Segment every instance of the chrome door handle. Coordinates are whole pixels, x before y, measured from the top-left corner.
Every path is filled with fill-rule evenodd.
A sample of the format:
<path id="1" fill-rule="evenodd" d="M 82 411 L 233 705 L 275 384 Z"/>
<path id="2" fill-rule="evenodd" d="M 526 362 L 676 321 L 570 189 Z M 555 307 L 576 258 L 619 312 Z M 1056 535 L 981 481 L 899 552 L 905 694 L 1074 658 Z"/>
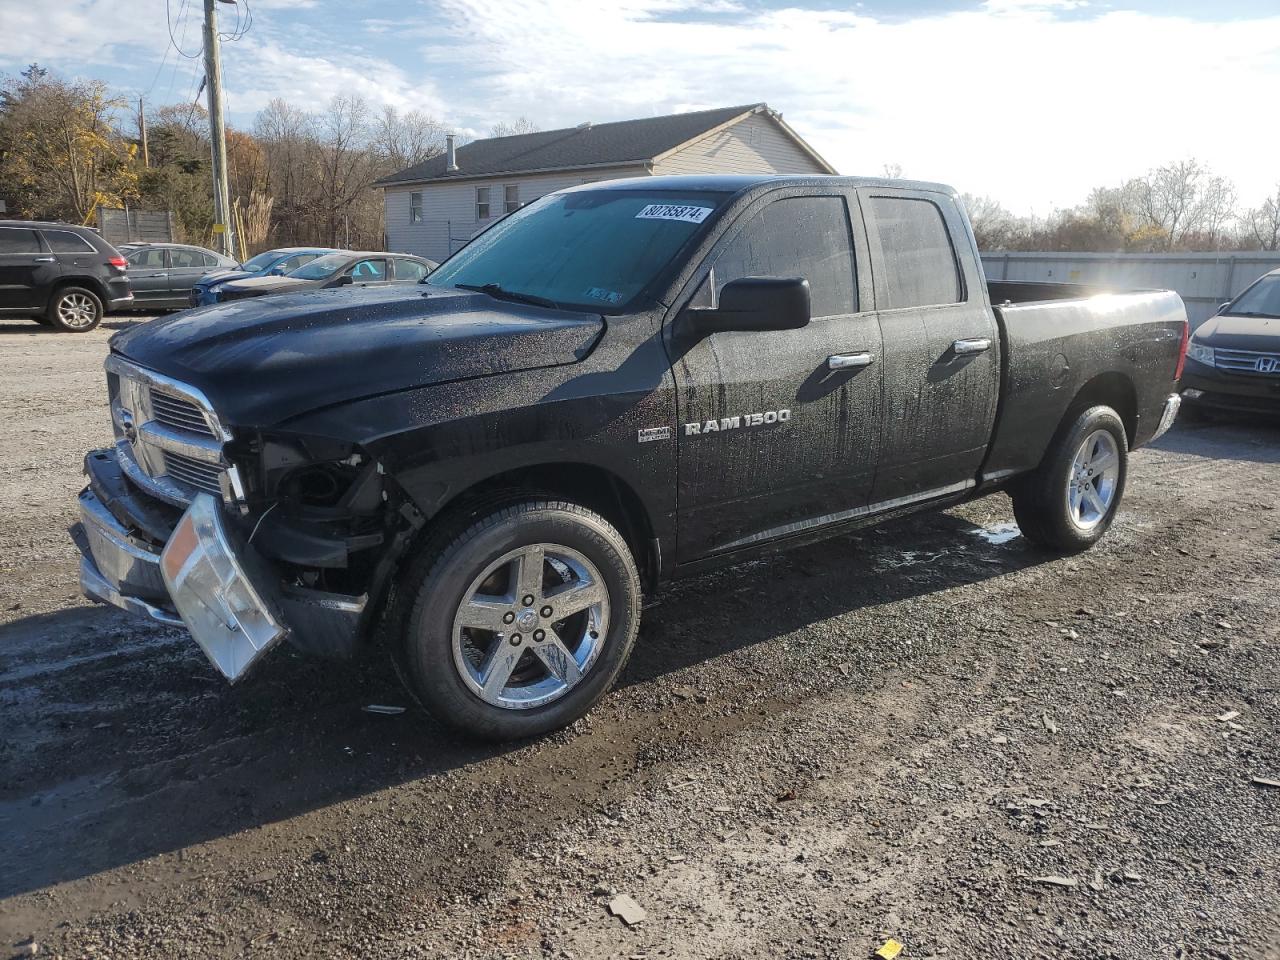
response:
<path id="1" fill-rule="evenodd" d="M 974 338 L 970 339 L 960 339 L 953 342 L 953 350 L 956 355 L 971 355 L 981 353 L 989 349 L 992 343 L 991 339 L 987 338 Z"/>
<path id="2" fill-rule="evenodd" d="M 830 370 L 842 370 L 863 368 L 868 366 L 874 362 L 874 358 L 871 353 L 865 352 L 828 356 L 827 365 Z"/>
<path id="3" fill-rule="evenodd" d="M 34 262 L 38 262 L 42 263 L 47 262 L 55 262 L 55 257 L 51 256 L 45 257 L 38 257 L 34 258 Z"/>

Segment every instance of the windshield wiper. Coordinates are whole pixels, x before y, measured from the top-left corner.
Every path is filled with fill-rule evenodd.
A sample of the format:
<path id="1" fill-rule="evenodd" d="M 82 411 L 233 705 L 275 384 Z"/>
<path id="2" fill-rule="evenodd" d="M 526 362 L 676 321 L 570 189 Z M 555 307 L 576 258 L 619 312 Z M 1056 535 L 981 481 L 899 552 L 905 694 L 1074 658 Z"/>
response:
<path id="1" fill-rule="evenodd" d="M 499 283 L 491 282 L 481 285 L 461 283 L 453 284 L 457 288 L 486 293 L 494 298 L 526 303 L 556 309 L 562 309 L 558 303 L 550 299 L 536 295 L 514 291 L 504 289 Z"/>

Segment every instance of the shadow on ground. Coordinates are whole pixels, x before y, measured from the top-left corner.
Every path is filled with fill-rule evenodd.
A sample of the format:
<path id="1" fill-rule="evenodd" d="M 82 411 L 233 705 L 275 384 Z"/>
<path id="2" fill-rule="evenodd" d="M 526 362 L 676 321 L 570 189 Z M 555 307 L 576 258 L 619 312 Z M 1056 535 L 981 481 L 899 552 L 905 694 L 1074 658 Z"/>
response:
<path id="1" fill-rule="evenodd" d="M 381 651 L 356 664 L 313 661 L 286 649 L 274 652 L 254 674 L 233 688 L 222 682 L 184 633 L 131 620 L 117 611 L 83 607 L 16 621 L 0 628 L 0 798 L 0 897 L 11 896 L 287 818 L 404 782 L 433 777 L 500 754 L 507 749 L 460 739 L 414 708 L 396 718 L 366 714 L 366 704 L 409 705 Z M 998 576 L 1047 559 L 1019 538 L 993 546 L 961 519 L 941 514 L 913 518 L 675 584 L 649 612 L 622 686 L 650 683 L 666 674 L 852 611 Z"/>

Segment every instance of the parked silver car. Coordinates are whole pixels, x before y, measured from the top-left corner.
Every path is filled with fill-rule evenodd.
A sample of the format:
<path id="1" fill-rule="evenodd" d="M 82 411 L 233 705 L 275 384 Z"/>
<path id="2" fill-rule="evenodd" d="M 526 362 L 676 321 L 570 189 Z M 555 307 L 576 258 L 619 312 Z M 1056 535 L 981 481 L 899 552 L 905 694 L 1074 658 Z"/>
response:
<path id="1" fill-rule="evenodd" d="M 128 262 L 128 277 L 137 309 L 181 309 L 189 306 L 191 288 L 203 275 L 213 270 L 236 269 L 239 265 L 237 261 L 211 250 L 197 246 L 172 243 L 128 243 L 118 247 Z"/>

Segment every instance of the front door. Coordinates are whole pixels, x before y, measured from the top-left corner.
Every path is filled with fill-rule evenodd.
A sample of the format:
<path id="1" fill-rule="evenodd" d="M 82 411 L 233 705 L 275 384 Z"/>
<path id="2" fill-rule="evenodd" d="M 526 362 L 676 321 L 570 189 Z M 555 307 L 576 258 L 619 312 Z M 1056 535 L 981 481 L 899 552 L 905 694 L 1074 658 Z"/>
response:
<path id="1" fill-rule="evenodd" d="M 876 466 L 880 430 L 881 342 L 874 312 L 860 312 L 854 236 L 845 195 L 791 191 L 792 195 L 770 194 L 747 209 L 726 232 L 705 261 L 700 285 L 689 306 L 712 306 L 725 283 L 743 277 L 801 277 L 810 281 L 812 309 L 810 323 L 802 329 L 693 335 L 679 314 L 670 326 L 669 346 L 678 392 L 678 562 L 685 562 L 802 532 L 866 505 Z"/>
<path id="2" fill-rule="evenodd" d="M 28 228 L 0 227 L 0 309 L 42 309 L 47 295 L 58 275 L 59 269 L 54 256 L 43 247 L 36 231 Z"/>
<path id="3" fill-rule="evenodd" d="M 950 196 L 923 191 L 861 190 L 884 347 L 885 418 L 882 450 L 872 500 L 881 504 L 958 492 L 973 485 L 992 433 L 999 394 L 1000 348 L 995 322 L 959 210 Z"/>

